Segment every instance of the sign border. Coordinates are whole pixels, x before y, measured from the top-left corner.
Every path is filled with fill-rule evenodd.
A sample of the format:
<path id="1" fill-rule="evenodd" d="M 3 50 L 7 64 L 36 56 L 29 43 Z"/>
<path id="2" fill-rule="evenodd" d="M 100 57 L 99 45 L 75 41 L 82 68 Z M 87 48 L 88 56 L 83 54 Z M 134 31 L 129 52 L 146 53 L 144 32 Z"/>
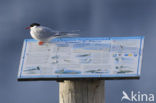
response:
<path id="1" fill-rule="evenodd" d="M 24 60 L 27 47 L 27 42 L 31 41 L 35 42 L 38 40 L 30 39 L 25 39 L 24 42 L 21 56 L 21 60 L 19 68 L 18 77 L 17 76 L 18 81 L 25 81 L 42 80 L 63 80 L 80 79 L 104 79 L 108 80 L 117 79 L 138 79 L 140 78 L 141 66 L 141 62 L 143 62 L 139 60 L 142 60 L 143 47 L 144 43 L 144 36 L 137 36 L 133 37 L 90 37 L 80 38 L 82 37 L 74 38 L 60 38 L 62 39 L 57 38 L 52 40 L 52 42 L 63 41 L 67 41 L 84 40 L 109 40 L 126 39 L 140 39 L 139 57 L 138 60 L 137 73 L 135 74 L 119 74 L 115 75 L 117 74 L 111 75 L 100 75 L 102 74 L 96 75 L 79 75 L 81 74 L 71 75 L 71 73 L 69 78 L 69 75 L 65 74 L 57 75 L 42 75 L 26 76 L 22 76 L 22 72 L 23 68 Z"/>

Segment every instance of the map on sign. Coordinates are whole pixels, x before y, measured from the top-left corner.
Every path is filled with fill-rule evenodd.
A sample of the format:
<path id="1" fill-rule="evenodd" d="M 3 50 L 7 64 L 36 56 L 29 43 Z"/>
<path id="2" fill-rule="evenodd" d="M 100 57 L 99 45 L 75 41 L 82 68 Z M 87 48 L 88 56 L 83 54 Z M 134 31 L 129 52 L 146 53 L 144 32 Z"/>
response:
<path id="1" fill-rule="evenodd" d="M 145 37 L 139 36 L 135 37 L 123 37 L 89 38 L 58 38 L 53 40 L 49 43 L 44 43 L 44 44 L 40 46 L 36 40 L 30 39 L 26 39 L 24 42 L 21 58 L 18 76 L 18 80 L 27 80 L 32 79 L 30 80 L 37 79 L 41 80 L 46 79 L 51 79 L 58 80 L 56 79 L 75 78 L 114 78 L 112 79 L 119 78 L 124 78 L 128 77 L 130 78 L 135 77 L 139 77 L 140 76 L 141 68 L 142 54 L 143 50 L 144 38 Z"/>

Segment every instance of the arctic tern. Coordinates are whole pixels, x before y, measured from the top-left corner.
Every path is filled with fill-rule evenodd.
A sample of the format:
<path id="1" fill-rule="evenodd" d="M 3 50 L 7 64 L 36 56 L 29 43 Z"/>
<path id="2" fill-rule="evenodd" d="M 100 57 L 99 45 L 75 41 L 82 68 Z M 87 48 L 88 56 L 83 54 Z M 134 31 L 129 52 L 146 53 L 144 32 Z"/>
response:
<path id="1" fill-rule="evenodd" d="M 39 41 L 38 43 L 39 45 L 43 45 L 45 43 L 43 42 L 48 42 L 53 39 L 55 38 L 70 37 L 71 37 L 75 36 L 80 35 L 72 32 L 67 32 L 57 31 L 45 26 L 42 26 L 38 23 L 33 23 L 28 27 L 26 27 L 26 29 L 30 29 L 30 33 L 32 38 Z"/>

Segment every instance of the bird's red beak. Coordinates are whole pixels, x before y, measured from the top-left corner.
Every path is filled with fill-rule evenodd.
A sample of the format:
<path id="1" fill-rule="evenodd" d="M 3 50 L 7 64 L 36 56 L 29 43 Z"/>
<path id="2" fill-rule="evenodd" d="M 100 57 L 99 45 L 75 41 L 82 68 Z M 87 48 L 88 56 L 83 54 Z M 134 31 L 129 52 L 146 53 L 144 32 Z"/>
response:
<path id="1" fill-rule="evenodd" d="M 30 29 L 30 27 L 26 27 L 25 29 Z"/>

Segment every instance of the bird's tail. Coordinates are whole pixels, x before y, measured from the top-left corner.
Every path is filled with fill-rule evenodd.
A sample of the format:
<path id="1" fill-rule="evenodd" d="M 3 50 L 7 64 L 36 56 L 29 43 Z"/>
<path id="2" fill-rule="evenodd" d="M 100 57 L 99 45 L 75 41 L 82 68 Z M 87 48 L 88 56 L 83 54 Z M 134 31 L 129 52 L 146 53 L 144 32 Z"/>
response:
<path id="1" fill-rule="evenodd" d="M 80 35 L 81 34 L 73 33 L 68 33 L 63 36 L 68 37 L 76 37 Z"/>
<path id="2" fill-rule="evenodd" d="M 57 36 L 64 37 L 75 37 L 80 35 L 80 34 L 72 32 L 59 32 L 59 35 Z"/>

